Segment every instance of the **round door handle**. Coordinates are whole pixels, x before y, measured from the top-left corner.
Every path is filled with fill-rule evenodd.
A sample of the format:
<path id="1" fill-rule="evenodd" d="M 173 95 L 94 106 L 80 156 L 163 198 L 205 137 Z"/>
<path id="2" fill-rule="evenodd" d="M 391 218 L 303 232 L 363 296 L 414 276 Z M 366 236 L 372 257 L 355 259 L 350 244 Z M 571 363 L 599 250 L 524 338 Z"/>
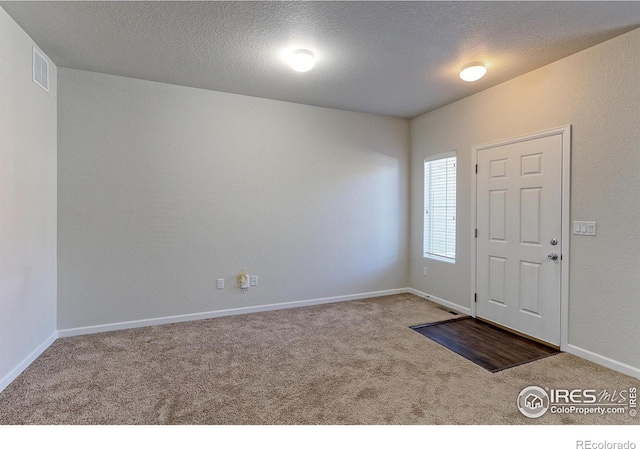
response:
<path id="1" fill-rule="evenodd" d="M 552 253 L 548 255 L 548 258 L 552 260 L 557 260 L 558 258 L 558 254 L 554 253 Z"/>

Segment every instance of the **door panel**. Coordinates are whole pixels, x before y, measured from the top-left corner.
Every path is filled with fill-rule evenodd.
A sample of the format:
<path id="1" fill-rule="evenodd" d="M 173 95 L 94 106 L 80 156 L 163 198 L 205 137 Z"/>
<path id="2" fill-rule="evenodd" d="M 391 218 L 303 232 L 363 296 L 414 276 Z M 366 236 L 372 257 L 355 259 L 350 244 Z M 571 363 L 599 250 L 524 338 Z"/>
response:
<path id="1" fill-rule="evenodd" d="M 556 345 L 560 343 L 561 259 L 552 260 L 547 256 L 562 247 L 562 135 L 553 135 L 515 143 L 498 145 L 477 152 L 478 169 L 476 190 L 477 236 L 477 316 Z M 551 239 L 557 239 L 558 246 L 551 245 Z"/>

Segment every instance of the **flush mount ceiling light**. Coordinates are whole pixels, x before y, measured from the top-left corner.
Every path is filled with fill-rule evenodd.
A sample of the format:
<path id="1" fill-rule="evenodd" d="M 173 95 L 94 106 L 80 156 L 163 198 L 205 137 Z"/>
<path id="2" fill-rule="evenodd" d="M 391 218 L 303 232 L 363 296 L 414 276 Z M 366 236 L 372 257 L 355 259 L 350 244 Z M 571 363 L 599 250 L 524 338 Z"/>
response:
<path id="1" fill-rule="evenodd" d="M 476 81 L 484 76 L 487 70 L 483 62 L 477 61 L 463 66 L 459 76 L 462 80 L 470 82 Z"/>
<path id="2" fill-rule="evenodd" d="M 289 63 L 294 70 L 300 72 L 305 72 L 313 68 L 315 64 L 315 60 L 314 55 L 310 50 L 302 49 L 298 49 L 293 51 L 289 59 Z"/>

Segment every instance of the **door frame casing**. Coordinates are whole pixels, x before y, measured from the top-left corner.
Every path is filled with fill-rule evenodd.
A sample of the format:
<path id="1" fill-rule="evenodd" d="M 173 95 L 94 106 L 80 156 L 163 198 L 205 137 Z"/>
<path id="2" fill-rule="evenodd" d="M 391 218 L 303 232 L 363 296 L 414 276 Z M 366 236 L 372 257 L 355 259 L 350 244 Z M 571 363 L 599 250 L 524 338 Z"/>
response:
<path id="1" fill-rule="evenodd" d="M 472 167 L 473 173 L 471 210 L 472 224 L 470 232 L 471 238 L 471 265 L 470 310 L 473 317 L 477 316 L 477 305 L 475 301 L 477 289 L 477 240 L 476 236 L 477 220 L 477 177 L 476 168 L 479 151 L 512 144 L 558 135 L 562 136 L 562 145 L 561 220 L 562 234 L 561 253 L 561 287 L 560 310 L 561 315 L 560 324 L 560 349 L 565 352 L 568 348 L 569 315 L 569 255 L 571 231 L 570 218 L 571 130 L 571 124 L 561 127 L 509 139 L 476 146 L 472 147 L 472 156 L 473 160 Z"/>

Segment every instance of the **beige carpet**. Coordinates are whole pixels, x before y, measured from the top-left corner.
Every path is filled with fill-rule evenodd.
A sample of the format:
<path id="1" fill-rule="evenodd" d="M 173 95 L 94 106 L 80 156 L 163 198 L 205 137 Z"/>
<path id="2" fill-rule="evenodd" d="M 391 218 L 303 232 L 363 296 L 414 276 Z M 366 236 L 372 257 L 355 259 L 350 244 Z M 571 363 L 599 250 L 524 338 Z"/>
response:
<path id="1" fill-rule="evenodd" d="M 493 374 L 412 330 L 408 326 L 454 317 L 429 301 L 407 294 L 339 303 L 59 339 L 0 395 L 0 424 L 639 424 L 640 420 L 627 415 L 588 416 L 547 414 L 537 419 L 524 418 L 515 406 L 518 394 L 525 387 L 624 389 L 640 386 L 639 381 L 568 354 L 560 354 Z"/>

